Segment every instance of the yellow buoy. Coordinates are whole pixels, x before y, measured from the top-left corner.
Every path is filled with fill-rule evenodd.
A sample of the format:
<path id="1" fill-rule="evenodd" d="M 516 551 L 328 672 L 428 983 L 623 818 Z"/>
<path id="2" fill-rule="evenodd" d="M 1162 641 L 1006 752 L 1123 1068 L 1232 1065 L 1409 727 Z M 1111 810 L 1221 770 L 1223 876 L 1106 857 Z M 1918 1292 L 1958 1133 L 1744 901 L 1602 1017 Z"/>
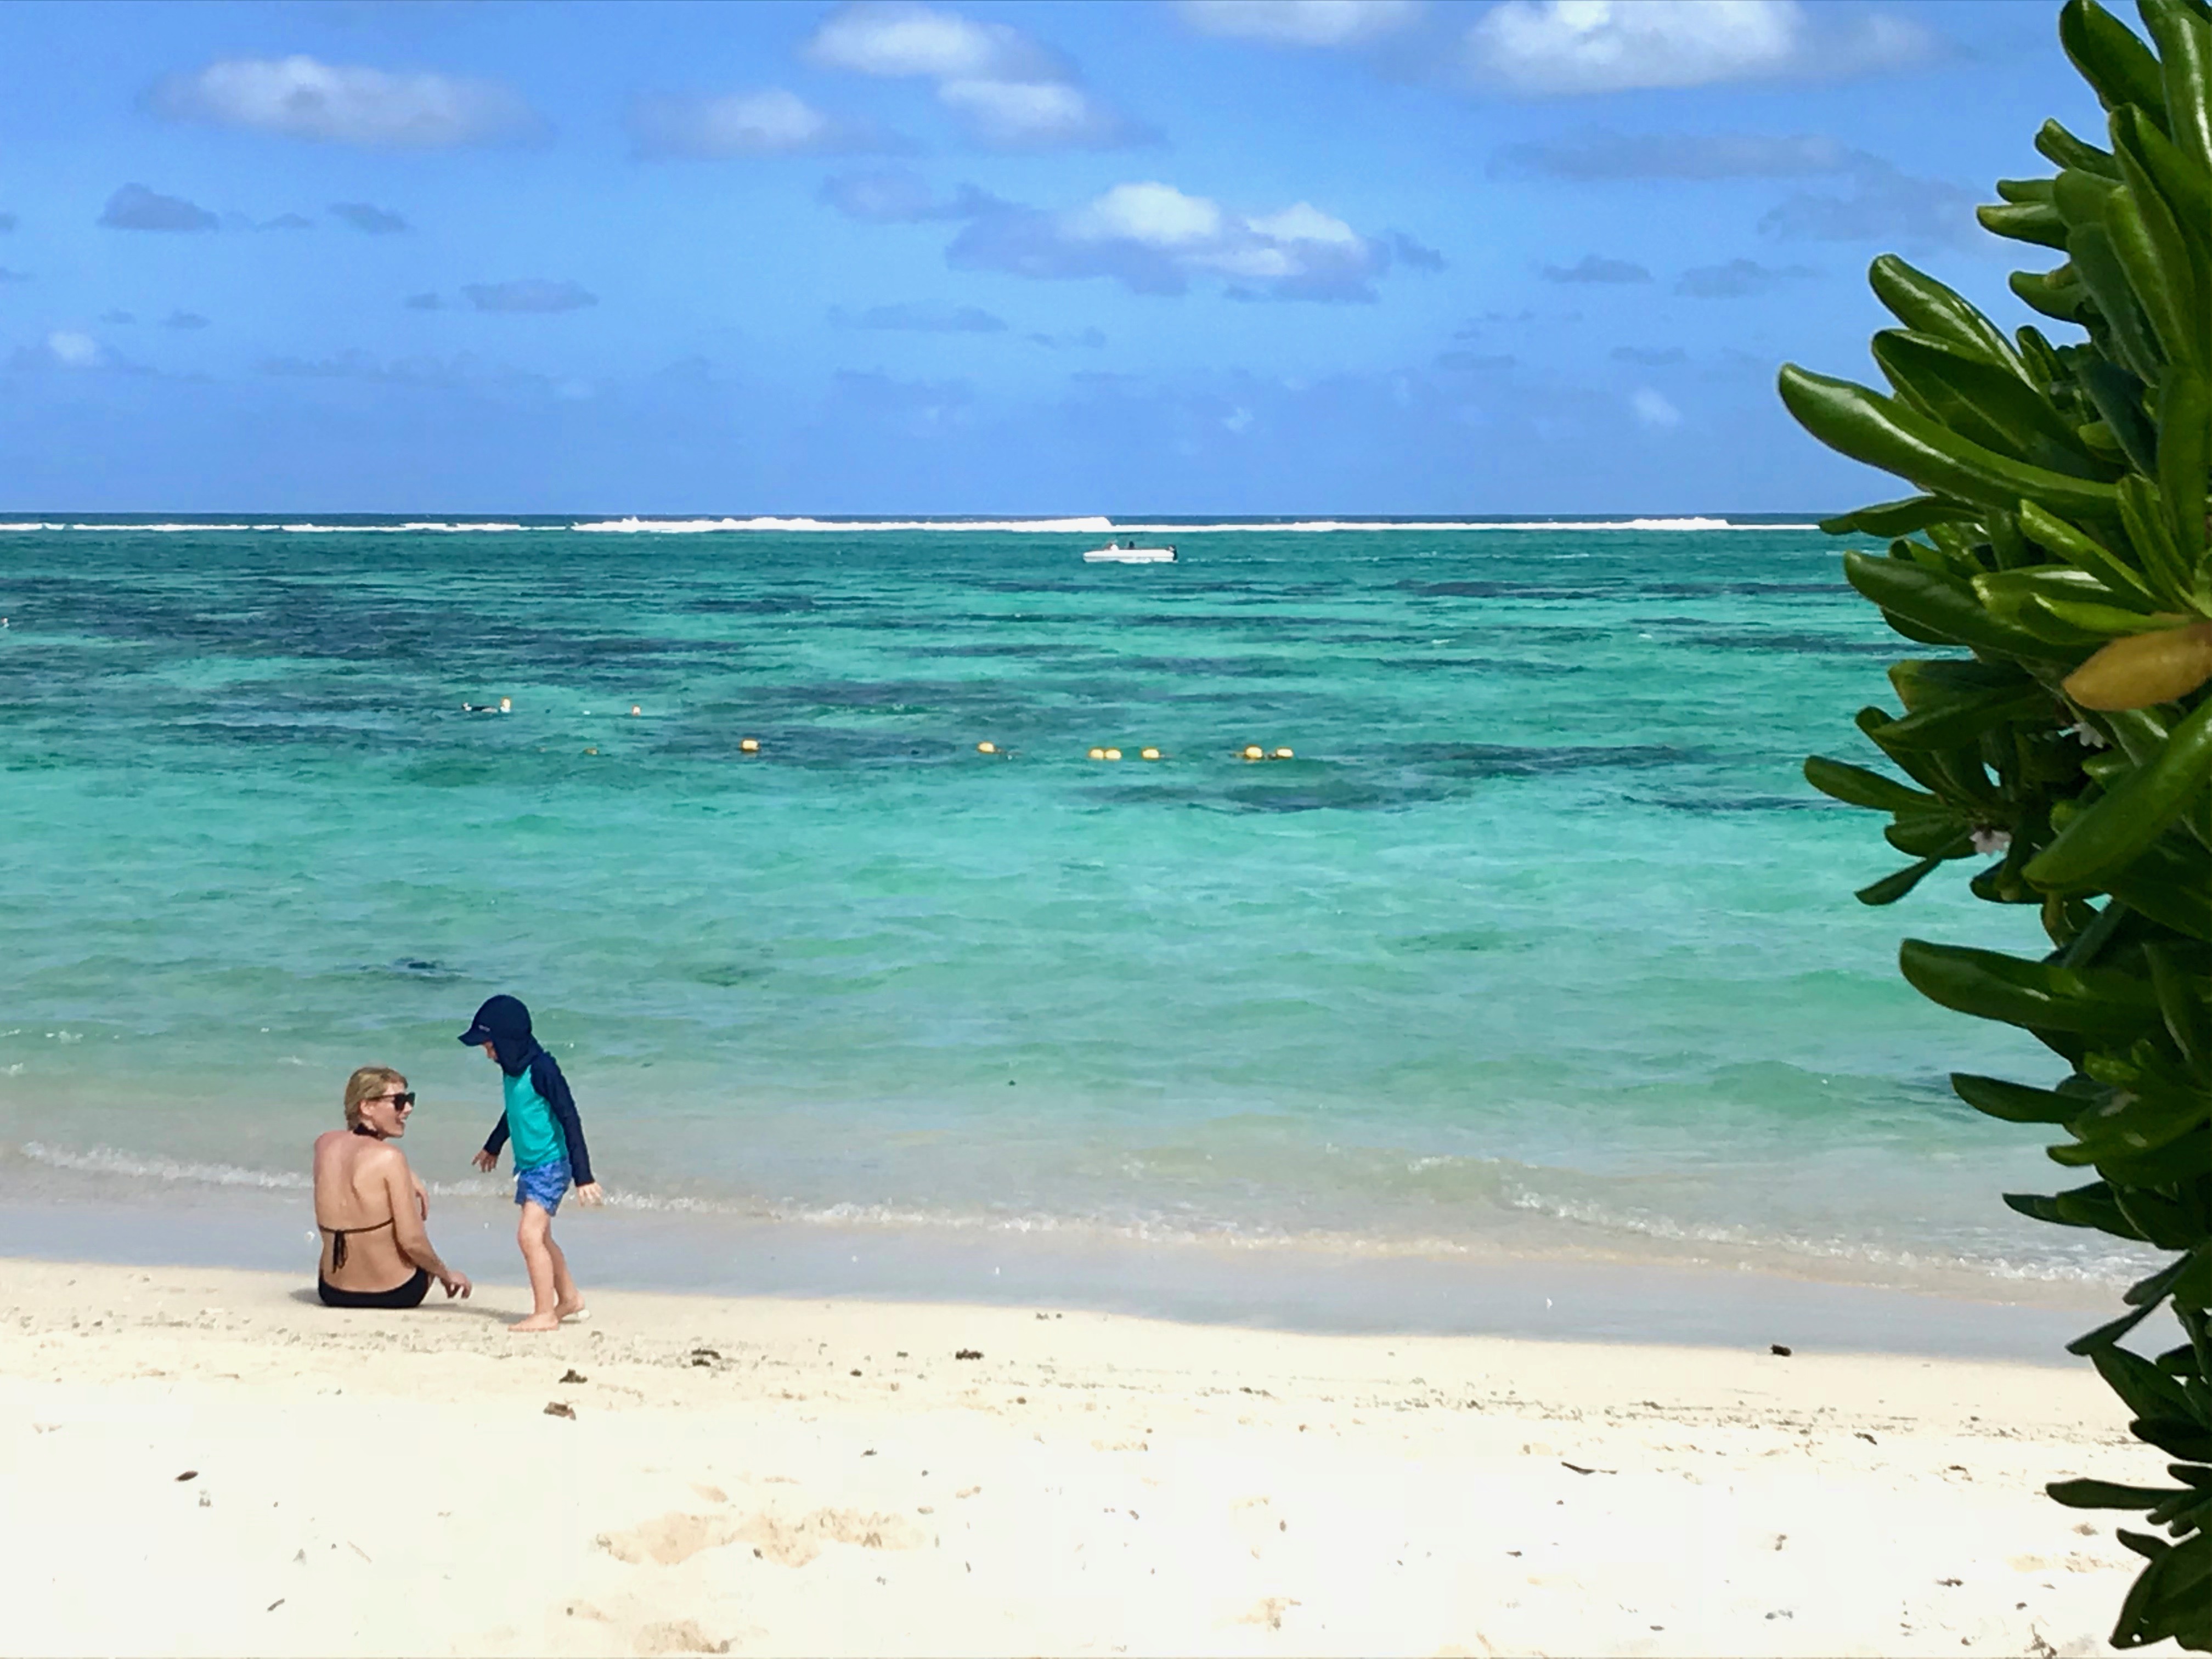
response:
<path id="1" fill-rule="evenodd" d="M 507 696 L 501 696 L 499 701 L 499 711 L 503 714 L 512 713 L 512 699 Z"/>
<path id="2" fill-rule="evenodd" d="M 1156 748 L 1148 748 L 1140 750 L 1140 758 L 1148 761 L 1157 761 L 1162 758 L 1161 751 Z"/>
<path id="3" fill-rule="evenodd" d="M 1249 745 L 1242 750 L 1243 757 L 1249 761 L 1256 761 L 1264 758 L 1264 752 L 1258 745 Z"/>
<path id="4" fill-rule="evenodd" d="M 1095 761 L 1105 759 L 1105 750 L 1099 747 L 1092 747 L 1088 750 L 1087 758 Z"/>
<path id="5" fill-rule="evenodd" d="M 739 747 L 741 751 L 746 753 L 757 753 L 760 748 L 759 740 L 750 738 L 746 738 L 740 740 Z"/>
<path id="6" fill-rule="evenodd" d="M 1107 748 L 1103 752 L 1103 757 L 1106 760 L 1111 762 L 1119 762 L 1122 757 L 1122 751 L 1117 748 Z"/>
<path id="7" fill-rule="evenodd" d="M 1289 747 L 1279 747 L 1273 752 L 1273 758 L 1280 760 L 1286 760 L 1294 758 L 1294 751 Z"/>
<path id="8" fill-rule="evenodd" d="M 994 754 L 997 752 L 996 745 L 989 741 L 982 741 L 976 744 L 976 751 L 982 754 Z"/>

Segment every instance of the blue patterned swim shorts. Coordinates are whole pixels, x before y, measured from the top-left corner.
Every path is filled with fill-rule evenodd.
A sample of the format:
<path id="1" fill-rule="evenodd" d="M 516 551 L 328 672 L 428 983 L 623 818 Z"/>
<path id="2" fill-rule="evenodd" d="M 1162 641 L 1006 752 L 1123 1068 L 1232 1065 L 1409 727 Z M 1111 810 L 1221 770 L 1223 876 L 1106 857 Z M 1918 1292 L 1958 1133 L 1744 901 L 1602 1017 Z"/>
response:
<path id="1" fill-rule="evenodd" d="M 550 1214 L 555 1214 L 571 1182 L 571 1167 L 566 1159 L 556 1159 L 550 1163 L 517 1171 L 514 1202 L 519 1206 L 534 1201 Z"/>

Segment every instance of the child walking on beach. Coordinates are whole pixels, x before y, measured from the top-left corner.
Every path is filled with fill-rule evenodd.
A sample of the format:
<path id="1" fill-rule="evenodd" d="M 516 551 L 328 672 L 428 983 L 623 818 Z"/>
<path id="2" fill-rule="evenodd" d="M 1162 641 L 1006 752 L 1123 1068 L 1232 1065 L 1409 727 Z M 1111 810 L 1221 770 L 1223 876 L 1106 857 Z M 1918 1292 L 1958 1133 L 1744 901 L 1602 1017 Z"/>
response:
<path id="1" fill-rule="evenodd" d="M 505 1109 L 473 1163 L 480 1170 L 495 1170 L 501 1151 L 512 1139 L 517 1178 L 515 1201 L 521 1209 L 517 1237 L 534 1297 L 532 1315 L 511 1328 L 520 1332 L 553 1331 L 563 1319 L 583 1316 L 584 1304 L 560 1247 L 550 1236 L 551 1221 L 573 1178 L 579 1201 L 589 1206 L 601 1203 L 574 1098 L 555 1059 L 534 1039 L 530 1014 L 523 1003 L 511 996 L 495 995 L 482 1004 L 460 1042 L 482 1048 L 502 1069 Z"/>

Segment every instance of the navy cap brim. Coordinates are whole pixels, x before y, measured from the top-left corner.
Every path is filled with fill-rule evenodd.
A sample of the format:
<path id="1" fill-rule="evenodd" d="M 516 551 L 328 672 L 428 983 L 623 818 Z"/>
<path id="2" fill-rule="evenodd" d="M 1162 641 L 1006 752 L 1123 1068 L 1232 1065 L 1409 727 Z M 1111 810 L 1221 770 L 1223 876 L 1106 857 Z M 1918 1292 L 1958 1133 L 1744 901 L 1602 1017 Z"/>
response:
<path id="1" fill-rule="evenodd" d="M 480 1047 L 488 1042 L 494 1042 L 496 1035 L 483 1025 L 477 1024 L 459 1036 L 458 1041 L 462 1044 L 473 1047 Z"/>

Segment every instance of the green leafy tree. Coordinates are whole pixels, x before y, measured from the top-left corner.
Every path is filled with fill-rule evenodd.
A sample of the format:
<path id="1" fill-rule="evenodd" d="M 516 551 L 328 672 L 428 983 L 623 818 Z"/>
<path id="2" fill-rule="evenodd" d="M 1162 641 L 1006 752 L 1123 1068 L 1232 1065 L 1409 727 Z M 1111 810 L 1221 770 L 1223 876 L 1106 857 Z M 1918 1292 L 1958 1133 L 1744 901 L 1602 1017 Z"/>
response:
<path id="1" fill-rule="evenodd" d="M 2171 1260 L 2125 1293 L 2126 1313 L 2075 1341 L 2131 1411 L 2133 1433 L 2170 1456 L 2171 1487 L 2069 1480 L 2048 1489 L 2062 1504 L 2144 1511 L 2149 1529 L 2118 1534 L 2146 1563 L 2119 1612 L 2112 1643 L 2212 1647 L 2212 3 L 2138 0 L 2148 42 L 2093 0 L 2066 0 L 2059 40 L 2109 116 L 2107 145 L 2046 122 L 2034 141 L 2057 176 L 1998 183 L 2002 204 L 1979 210 L 1986 229 L 2063 255 L 2055 270 L 2013 275 L 2013 293 L 2062 329 L 2003 331 L 1954 292 L 1893 257 L 1875 260 L 1870 284 L 1899 323 L 1871 341 L 1887 393 L 1785 366 L 1779 392 L 1796 420 L 1833 449 L 1906 479 L 1922 493 L 1828 521 L 1824 529 L 1888 539 L 1888 554 L 1846 553 L 1847 579 L 1905 639 L 1950 650 L 1890 668 L 1901 714 L 1869 707 L 1856 725 L 1909 781 L 1829 758 L 1806 762 L 1808 781 L 1831 797 L 1890 813 L 1886 839 L 1915 862 L 1859 891 L 1866 904 L 1893 903 L 1944 863 L 2002 853 L 1971 878 L 1979 898 L 2038 908 L 2052 950 L 2039 959 L 1907 939 L 1899 962 L 1910 983 L 1946 1008 L 2023 1028 L 2066 1063 L 2056 1088 L 1958 1073 L 1952 1085 L 1967 1103 L 2000 1120 L 2063 1128 L 2051 1159 L 2095 1179 L 2054 1194 L 2006 1194 L 2028 1217 L 2146 1243 Z M 2141 1322 L 2168 1303 L 2188 1340 L 2152 1358 L 2121 1345 Z"/>

